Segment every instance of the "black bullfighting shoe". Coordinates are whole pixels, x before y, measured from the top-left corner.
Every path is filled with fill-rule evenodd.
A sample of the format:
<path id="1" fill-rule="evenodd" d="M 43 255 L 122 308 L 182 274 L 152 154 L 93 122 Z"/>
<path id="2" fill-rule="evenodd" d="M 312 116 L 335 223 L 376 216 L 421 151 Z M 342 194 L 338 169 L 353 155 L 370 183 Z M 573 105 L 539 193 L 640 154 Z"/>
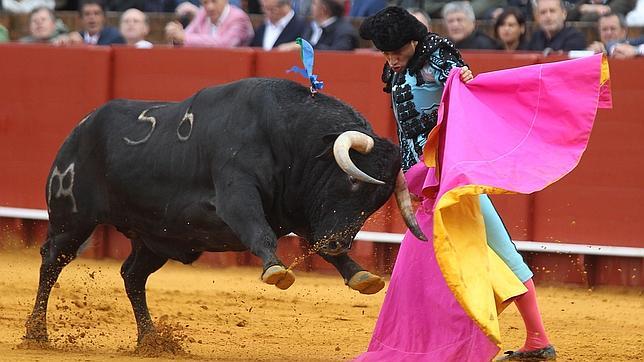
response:
<path id="1" fill-rule="evenodd" d="M 505 352 L 505 356 L 500 357 L 494 360 L 496 361 L 528 361 L 532 362 L 545 361 L 549 361 L 556 360 L 556 352 L 554 346 L 549 345 L 545 347 L 537 350 L 525 351 L 509 351 Z"/>

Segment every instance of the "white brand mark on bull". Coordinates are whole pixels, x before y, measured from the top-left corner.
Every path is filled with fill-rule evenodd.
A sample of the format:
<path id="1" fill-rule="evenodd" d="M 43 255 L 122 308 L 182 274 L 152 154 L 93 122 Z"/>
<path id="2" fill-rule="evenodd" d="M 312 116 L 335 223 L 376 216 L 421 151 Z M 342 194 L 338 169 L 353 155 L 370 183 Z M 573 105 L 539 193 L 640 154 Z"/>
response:
<path id="1" fill-rule="evenodd" d="M 126 137 L 122 138 L 130 145 L 137 145 L 146 142 L 151 136 L 156 126 L 156 118 L 146 115 L 147 112 L 153 109 L 164 107 L 164 105 L 160 105 L 162 106 L 157 106 L 149 108 L 145 110 L 139 115 L 138 120 L 145 122 L 151 122 L 151 128 L 149 132 L 142 140 L 134 141 Z"/>
<path id="2" fill-rule="evenodd" d="M 93 113 L 92 111 L 91 113 L 90 113 L 79 122 L 79 124 L 81 124 L 85 122 Z"/>
<path id="3" fill-rule="evenodd" d="M 187 141 L 191 135 L 191 133 L 193 129 L 194 118 L 194 114 L 187 110 L 179 124 L 177 128 L 177 135 L 180 141 Z M 187 135 L 183 137 L 180 133 L 180 129 L 182 125 L 186 120 L 189 123 L 190 127 Z"/>
<path id="4" fill-rule="evenodd" d="M 63 173 L 60 172 L 57 166 L 53 170 L 48 183 L 48 205 L 50 205 L 52 194 L 52 183 L 55 177 L 57 178 L 59 183 L 58 188 L 54 196 L 55 198 L 66 197 L 70 197 L 72 201 L 72 212 L 78 212 L 76 203 L 75 198 L 73 194 L 74 176 L 75 175 L 74 168 L 74 163 L 71 163 Z M 68 174 L 70 177 L 69 187 L 64 188 L 63 181 Z"/>

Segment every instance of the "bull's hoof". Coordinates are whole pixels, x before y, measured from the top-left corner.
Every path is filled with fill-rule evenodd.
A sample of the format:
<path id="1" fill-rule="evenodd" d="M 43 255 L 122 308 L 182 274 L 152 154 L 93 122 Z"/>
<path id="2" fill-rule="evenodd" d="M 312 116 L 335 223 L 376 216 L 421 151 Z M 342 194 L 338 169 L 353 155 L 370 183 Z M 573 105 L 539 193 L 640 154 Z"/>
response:
<path id="1" fill-rule="evenodd" d="M 48 334 L 47 330 L 46 323 L 43 319 L 30 317 L 26 323 L 26 332 L 24 336 L 23 335 L 23 340 L 27 340 L 42 343 L 48 343 Z"/>
<path id="2" fill-rule="evenodd" d="M 291 270 L 287 269 L 280 265 L 275 265 L 268 268 L 262 275 L 262 279 L 265 283 L 273 285 L 283 290 L 287 289 L 294 283 L 295 279 L 295 275 Z"/>
<path id="3" fill-rule="evenodd" d="M 359 271 L 348 281 L 347 285 L 351 288 L 358 291 L 362 294 L 374 294 L 378 292 L 384 288 L 385 283 L 383 278 L 366 271 Z"/>

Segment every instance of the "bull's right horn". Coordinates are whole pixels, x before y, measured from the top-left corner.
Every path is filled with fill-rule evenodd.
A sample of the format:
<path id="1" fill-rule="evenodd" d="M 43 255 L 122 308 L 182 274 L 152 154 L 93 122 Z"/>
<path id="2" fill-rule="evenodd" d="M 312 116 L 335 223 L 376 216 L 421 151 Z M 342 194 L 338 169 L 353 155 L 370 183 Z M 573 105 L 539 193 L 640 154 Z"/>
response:
<path id="1" fill-rule="evenodd" d="M 401 169 L 397 176 L 395 188 L 395 197 L 402 216 L 407 226 L 414 236 L 421 240 L 426 241 L 428 240 L 419 226 L 414 214 L 410 196 L 404 176 L 403 172 Z"/>
<path id="2" fill-rule="evenodd" d="M 374 143 L 373 138 L 363 133 L 355 131 L 345 131 L 337 137 L 334 143 L 333 151 L 336 162 L 343 171 L 349 175 L 361 181 L 374 184 L 383 185 L 385 183 L 368 175 L 362 171 L 354 164 L 349 155 L 349 150 L 353 149 L 363 154 L 369 153 L 373 147 Z"/>

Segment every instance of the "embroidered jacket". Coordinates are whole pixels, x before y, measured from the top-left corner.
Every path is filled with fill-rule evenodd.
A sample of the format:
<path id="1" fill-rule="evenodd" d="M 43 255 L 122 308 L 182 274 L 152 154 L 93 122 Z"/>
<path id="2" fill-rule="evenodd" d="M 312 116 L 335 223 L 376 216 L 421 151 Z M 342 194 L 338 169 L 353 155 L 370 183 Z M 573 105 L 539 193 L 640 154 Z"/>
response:
<path id="1" fill-rule="evenodd" d="M 402 170 L 406 171 L 420 160 L 423 147 L 432 128 L 437 124 L 437 112 L 442 94 L 444 84 L 452 68 L 466 66 L 460 54 L 452 42 L 433 33 L 429 33 L 418 45 L 414 54 L 403 73 L 395 73 L 386 62 L 383 70 L 382 79 L 385 84 L 384 91 L 392 94 L 392 105 L 397 124 L 398 133 L 402 156 Z"/>

